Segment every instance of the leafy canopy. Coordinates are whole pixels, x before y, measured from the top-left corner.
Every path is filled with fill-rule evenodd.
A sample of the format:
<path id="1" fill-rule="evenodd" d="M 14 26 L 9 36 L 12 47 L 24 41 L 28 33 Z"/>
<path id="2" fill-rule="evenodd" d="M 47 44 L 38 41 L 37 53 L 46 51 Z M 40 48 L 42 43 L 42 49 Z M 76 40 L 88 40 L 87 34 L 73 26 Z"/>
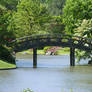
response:
<path id="1" fill-rule="evenodd" d="M 67 0 L 64 7 L 63 12 L 63 23 L 64 23 L 66 27 L 65 28 L 66 32 L 70 34 L 74 33 L 73 35 L 81 36 L 83 37 L 92 38 L 92 0 Z M 86 58 L 90 58 L 92 61 L 92 57 L 91 53 L 89 53 L 85 51 L 77 50 L 76 53 L 76 55 L 78 59 L 78 61 L 83 58 L 86 59 Z"/>
<path id="2" fill-rule="evenodd" d="M 17 8 L 17 12 L 14 13 L 12 19 L 12 21 L 10 25 L 12 30 L 14 30 L 15 33 L 17 37 L 21 37 L 26 35 L 37 34 L 46 33 L 46 26 L 45 22 L 46 23 L 49 21 L 50 17 L 47 11 L 46 6 L 45 6 L 39 2 L 41 1 L 39 0 L 20 0 L 22 1 L 18 4 Z"/>
<path id="3" fill-rule="evenodd" d="M 67 0 L 64 7 L 63 12 L 63 22 L 66 26 L 66 31 L 69 33 L 74 33 L 73 29 L 77 27 L 75 24 L 79 22 L 80 20 L 87 19 L 91 19 L 92 17 L 92 0 Z"/>
<path id="4" fill-rule="evenodd" d="M 13 32 L 8 30 L 9 21 L 11 14 L 11 12 L 9 11 L 7 11 L 7 9 L 3 7 L 2 8 L 0 4 L 0 45 L 6 44 L 9 40 L 13 38 Z"/>

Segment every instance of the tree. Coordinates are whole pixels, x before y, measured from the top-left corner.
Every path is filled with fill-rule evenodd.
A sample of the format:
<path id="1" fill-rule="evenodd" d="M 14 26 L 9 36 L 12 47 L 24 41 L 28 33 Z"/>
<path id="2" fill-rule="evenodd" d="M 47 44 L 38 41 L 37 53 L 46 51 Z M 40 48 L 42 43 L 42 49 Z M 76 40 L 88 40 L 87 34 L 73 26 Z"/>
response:
<path id="1" fill-rule="evenodd" d="M 62 13 L 62 9 L 64 5 L 65 1 L 66 0 L 41 0 L 41 2 L 47 5 L 49 13 L 53 16 L 60 16 Z"/>
<path id="2" fill-rule="evenodd" d="M 63 12 L 63 22 L 65 25 L 66 26 L 65 29 L 67 33 L 72 34 L 73 32 L 73 35 L 77 35 L 78 37 L 78 35 L 84 37 L 92 39 L 92 0 L 67 0 L 64 7 Z M 89 53 L 85 51 L 77 50 L 76 53 L 76 55 L 78 59 L 78 61 L 83 58 L 86 59 L 86 58 L 90 58 L 92 62 L 92 57 L 91 53 Z"/>
<path id="3" fill-rule="evenodd" d="M 15 63 L 15 60 L 11 54 L 12 50 L 11 49 L 7 47 L 7 43 L 11 41 L 12 41 L 13 37 L 14 39 L 13 31 L 11 30 L 12 31 L 8 30 L 8 26 L 10 21 L 9 21 L 11 17 L 11 11 L 8 10 L 4 7 L 0 5 L 0 59 L 6 61 L 10 63 Z"/>
<path id="4" fill-rule="evenodd" d="M 0 45 L 2 45 L 6 44 L 9 40 L 13 38 L 13 34 L 12 31 L 10 31 L 8 30 L 9 20 L 11 13 L 10 11 L 6 11 L 8 10 L 4 7 L 0 5 Z"/>
<path id="5" fill-rule="evenodd" d="M 10 29 L 14 30 L 15 33 L 17 37 L 21 37 L 27 35 L 38 34 L 45 33 L 47 32 L 46 28 L 46 24 L 44 23 L 47 23 L 50 18 L 50 17 L 47 11 L 46 6 L 45 6 L 39 2 L 41 1 L 39 0 L 20 0 L 22 1 L 18 4 L 17 8 L 17 12 L 14 12 L 11 22 L 10 27 L 11 27 Z"/>
<path id="6" fill-rule="evenodd" d="M 52 23 L 51 21 L 49 28 L 47 29 L 49 29 L 51 33 L 65 33 L 64 30 L 64 24 L 62 22 L 62 17 L 60 16 L 52 16 L 52 21 L 51 19 Z"/>
<path id="7" fill-rule="evenodd" d="M 64 26 L 62 22 L 62 15 L 61 17 L 62 13 L 62 9 L 64 5 L 65 1 L 66 0 L 41 0 L 41 3 L 46 5 L 49 13 L 52 17 L 51 22 L 49 24 L 48 31 L 49 29 L 51 33 L 64 33 Z"/>
<path id="8" fill-rule="evenodd" d="M 80 20 L 87 19 L 91 19 L 92 17 L 92 0 L 66 0 L 65 7 L 64 5 L 63 12 L 63 22 L 66 26 L 66 28 L 65 28 L 68 33 L 74 33 L 74 28 L 78 27 L 76 26 L 76 22 L 77 24 Z"/>

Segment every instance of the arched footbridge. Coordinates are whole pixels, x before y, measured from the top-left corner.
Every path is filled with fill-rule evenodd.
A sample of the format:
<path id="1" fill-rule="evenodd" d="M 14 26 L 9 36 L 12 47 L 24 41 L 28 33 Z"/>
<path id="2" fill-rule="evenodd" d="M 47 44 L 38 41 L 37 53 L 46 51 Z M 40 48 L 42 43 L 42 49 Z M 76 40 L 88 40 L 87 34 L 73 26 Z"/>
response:
<path id="1" fill-rule="evenodd" d="M 37 67 L 37 48 L 41 47 L 50 46 L 54 46 L 69 47 L 70 49 L 70 65 L 73 66 L 75 65 L 75 48 L 78 49 L 90 52 L 92 52 L 92 39 L 83 38 L 83 37 L 69 35 L 63 34 L 45 34 L 43 35 L 33 35 L 24 37 L 14 40 L 8 44 L 10 45 L 8 46 L 13 46 L 14 51 L 17 52 L 23 51 L 28 49 L 33 48 L 33 67 Z"/>

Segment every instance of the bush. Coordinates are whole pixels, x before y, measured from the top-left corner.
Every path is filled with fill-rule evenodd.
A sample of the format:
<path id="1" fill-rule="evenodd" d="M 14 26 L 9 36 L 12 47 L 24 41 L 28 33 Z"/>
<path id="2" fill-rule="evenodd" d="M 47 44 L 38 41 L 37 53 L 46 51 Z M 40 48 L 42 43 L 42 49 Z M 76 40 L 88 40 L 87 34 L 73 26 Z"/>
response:
<path id="1" fill-rule="evenodd" d="M 12 53 L 11 55 L 12 50 L 4 46 L 0 46 L 0 59 L 5 61 L 9 63 L 15 64 L 15 59 L 12 55 Z"/>
<path id="2" fill-rule="evenodd" d="M 78 36 L 86 37 L 92 39 L 92 17 L 91 19 L 87 19 L 89 20 L 85 19 L 79 22 L 81 23 L 77 24 L 79 27 L 77 28 L 75 28 L 75 33 L 76 31 L 75 35 L 80 35 Z M 91 56 L 92 51 L 91 53 L 89 52 L 77 50 L 76 51 L 77 62 L 79 62 L 81 58 L 82 59 L 87 59 L 87 58 L 91 60 L 92 60 L 92 54 Z"/>
<path id="3" fill-rule="evenodd" d="M 76 35 L 89 38 L 92 38 L 92 17 L 91 19 L 87 19 L 89 20 L 85 19 L 81 20 L 78 24 L 75 25 L 79 26 L 73 30 L 75 30 L 75 35 L 78 36 Z"/>
<path id="4" fill-rule="evenodd" d="M 43 47 L 45 48 L 43 49 L 45 53 L 46 53 L 48 49 L 53 48 L 50 46 L 45 46 L 47 47 Z"/>

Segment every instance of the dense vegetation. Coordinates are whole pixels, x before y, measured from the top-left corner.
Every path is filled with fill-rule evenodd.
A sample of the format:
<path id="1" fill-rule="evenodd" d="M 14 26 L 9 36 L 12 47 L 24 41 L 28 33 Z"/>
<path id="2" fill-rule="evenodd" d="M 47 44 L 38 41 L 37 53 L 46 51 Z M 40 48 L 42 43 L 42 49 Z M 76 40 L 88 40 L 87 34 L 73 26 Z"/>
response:
<path id="1" fill-rule="evenodd" d="M 92 38 L 92 0 L 86 0 L 88 1 L 84 0 L 67 0 L 63 9 L 64 14 L 63 15 L 63 22 L 66 26 L 65 27 L 66 34 L 67 33 L 79 36 L 90 38 Z M 85 58 L 90 58 L 92 61 L 92 57 L 91 53 L 90 53 L 83 51 L 78 50 L 77 49 L 76 54 L 78 58 L 78 62 L 81 58 L 87 59 Z"/>
<path id="2" fill-rule="evenodd" d="M 78 35 L 83 37 L 92 38 L 92 0 L 0 0 L 0 47 L 2 47 L 6 49 L 6 47 L 5 47 L 7 43 L 16 38 L 18 38 L 24 36 L 36 34 L 56 33 L 64 33 L 69 34 Z M 79 58 L 80 61 L 80 58 L 92 58 L 90 53 L 79 51 L 81 50 L 77 50 L 77 55 Z M 2 49 L 0 52 L 0 53 L 3 53 Z M 2 58 L 2 54 L 1 55 Z M 6 51 L 7 53 L 7 50 Z M 88 54 L 85 54 L 86 53 Z"/>
<path id="3" fill-rule="evenodd" d="M 11 25 L 10 25 L 12 30 L 13 30 L 16 35 L 16 37 L 23 37 L 21 36 L 36 34 L 47 33 L 46 27 L 46 23 L 48 23 L 50 19 L 50 17 L 47 11 L 47 9 L 45 5 L 39 3 L 41 2 L 38 0 L 22 0 L 17 6 L 17 12 L 14 12 L 12 19 Z"/>

